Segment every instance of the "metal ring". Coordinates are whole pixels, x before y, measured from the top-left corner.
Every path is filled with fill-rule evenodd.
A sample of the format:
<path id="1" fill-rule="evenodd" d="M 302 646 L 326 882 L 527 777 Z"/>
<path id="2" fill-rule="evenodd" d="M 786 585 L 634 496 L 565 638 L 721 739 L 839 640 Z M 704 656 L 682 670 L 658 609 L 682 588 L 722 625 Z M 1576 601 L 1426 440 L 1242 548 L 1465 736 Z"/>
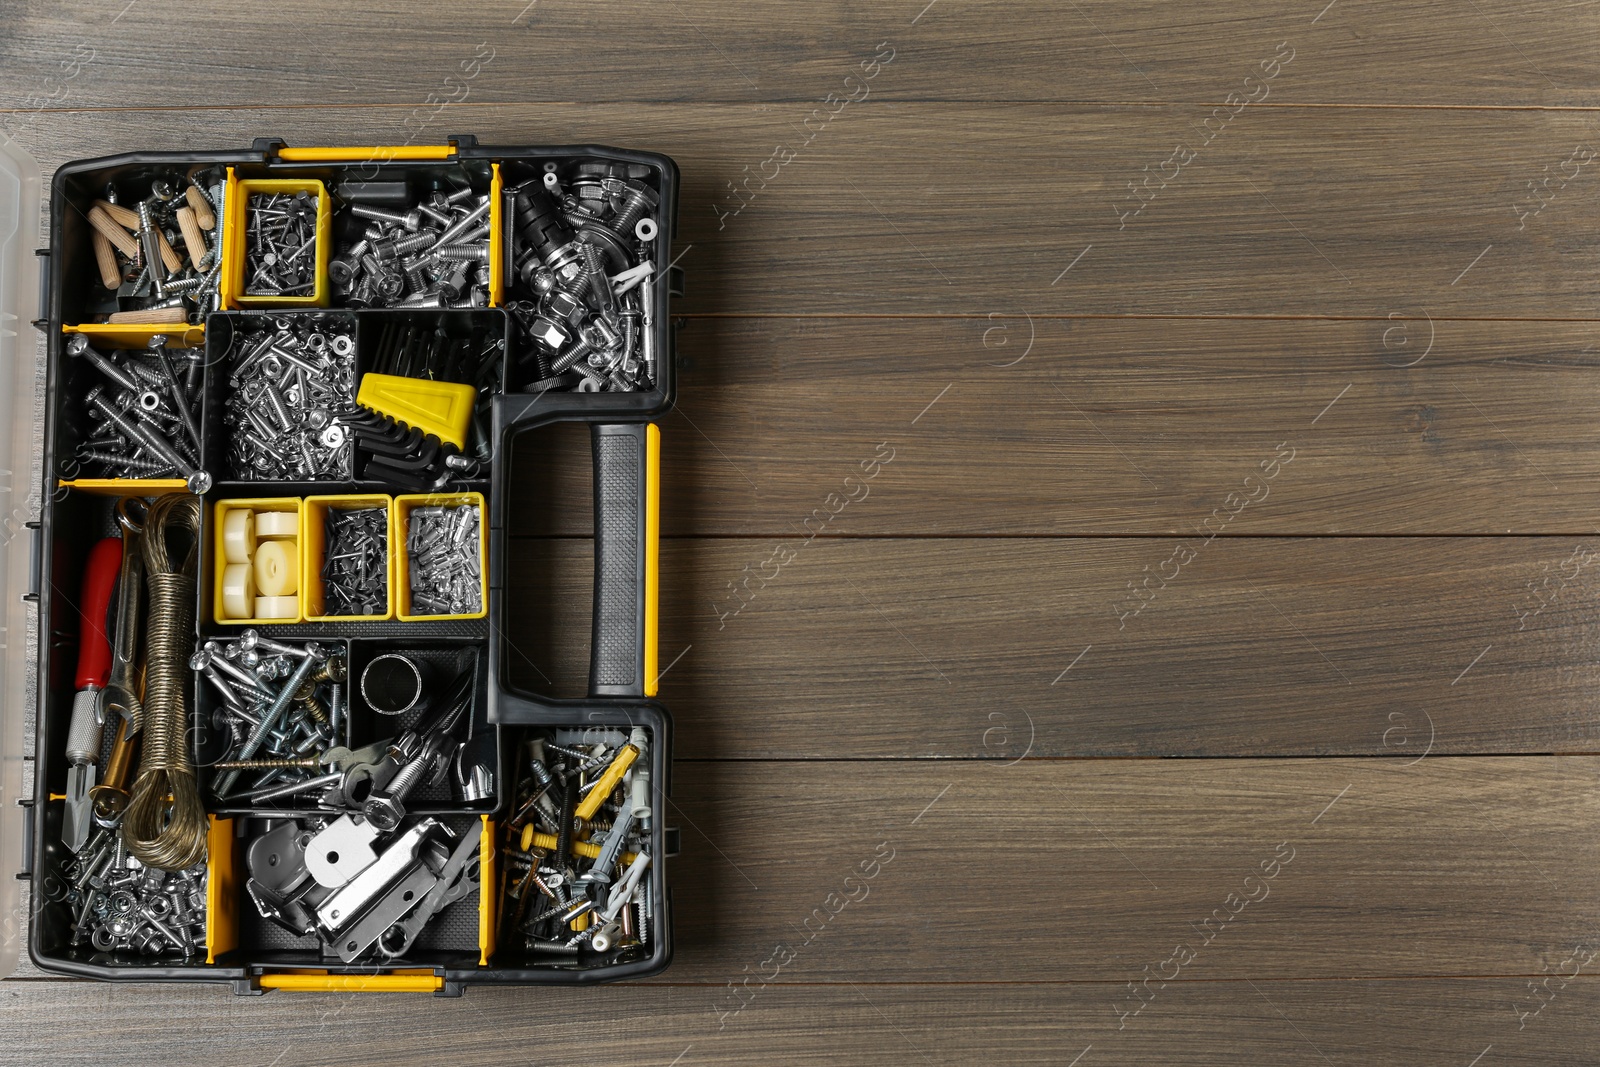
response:
<path id="1" fill-rule="evenodd" d="M 121 528 L 131 533 L 140 533 L 143 529 L 145 516 L 149 506 L 145 499 L 138 497 L 123 497 L 118 500 L 115 510 L 117 522 Z"/>

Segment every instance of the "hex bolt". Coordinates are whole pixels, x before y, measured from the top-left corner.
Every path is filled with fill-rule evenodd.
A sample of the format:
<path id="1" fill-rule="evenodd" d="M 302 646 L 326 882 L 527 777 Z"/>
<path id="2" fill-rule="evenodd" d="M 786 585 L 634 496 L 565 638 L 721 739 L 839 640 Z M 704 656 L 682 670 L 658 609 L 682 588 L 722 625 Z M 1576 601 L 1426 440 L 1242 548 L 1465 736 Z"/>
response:
<path id="1" fill-rule="evenodd" d="M 350 212 L 357 217 L 374 221 L 391 223 L 411 232 L 418 231 L 422 216 L 417 208 L 402 214 L 363 204 L 357 203 L 350 206 Z"/>

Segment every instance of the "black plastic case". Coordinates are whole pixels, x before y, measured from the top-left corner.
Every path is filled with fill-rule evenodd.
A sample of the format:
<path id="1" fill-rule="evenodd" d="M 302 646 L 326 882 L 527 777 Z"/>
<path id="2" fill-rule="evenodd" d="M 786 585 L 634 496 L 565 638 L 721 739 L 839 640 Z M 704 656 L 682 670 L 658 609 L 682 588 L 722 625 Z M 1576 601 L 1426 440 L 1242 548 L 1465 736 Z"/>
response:
<path id="1" fill-rule="evenodd" d="M 681 288 L 668 264 L 676 219 L 678 171 L 665 155 L 588 145 L 489 147 L 463 135 L 438 148 L 286 150 L 282 142 L 262 138 L 245 151 L 140 153 L 69 162 L 51 182 L 50 247 L 41 271 L 39 327 L 47 338 L 47 391 L 44 436 L 44 505 L 37 561 L 39 628 L 37 759 L 26 876 L 32 878 L 29 955 L 45 971 L 106 980 L 228 982 L 241 994 L 278 988 L 403 989 L 454 995 L 469 983 L 574 984 L 642 977 L 663 971 L 673 954 L 664 798 L 670 794 L 672 719 L 655 699 L 656 558 L 659 436 L 650 419 L 671 408 L 676 364 L 668 300 Z M 647 731 L 654 811 L 648 872 L 656 913 L 648 958 L 620 965 L 583 967 L 523 958 L 519 951 L 496 950 L 486 959 L 467 897 L 436 917 L 409 957 L 386 966 L 329 959 L 257 917 L 248 900 L 234 898 L 236 944 L 208 963 L 113 958 L 66 942 L 70 917 L 58 898 L 67 727 L 77 646 L 77 569 L 94 540 L 115 533 L 111 509 L 118 495 L 148 495 L 141 482 L 95 483 L 60 476 L 57 463 L 78 444 L 74 404 L 94 372 L 66 358 L 64 329 L 105 311 L 86 298 L 94 266 L 85 212 L 109 180 L 134 188 L 160 170 L 221 164 L 253 177 L 416 179 L 444 170 L 480 189 L 505 189 L 542 172 L 549 161 L 563 166 L 588 159 L 646 168 L 657 193 L 653 333 L 659 368 L 653 388 L 632 393 L 518 393 L 508 349 L 501 392 L 493 402 L 490 476 L 468 487 L 488 497 L 488 616 L 450 621 L 310 622 L 271 627 L 277 640 L 311 638 L 348 647 L 353 662 L 385 648 L 438 647 L 475 664 L 478 675 L 471 730 L 495 730 L 501 753 L 495 801 L 463 806 L 423 796 L 411 810 L 462 823 L 504 815 L 506 770 L 518 738 L 529 728 L 637 726 Z M 589 697 L 566 701 L 519 690 L 510 681 L 506 656 L 508 499 L 517 488 L 510 460 L 517 436 L 534 428 L 568 420 L 590 423 L 595 461 L 595 595 Z M 406 491 L 372 481 L 246 482 L 228 480 L 221 463 L 221 388 L 206 382 L 201 463 L 218 476 L 202 508 L 207 525 L 215 499 Z M 217 310 L 206 315 L 205 344 L 213 345 L 245 315 L 339 314 L 354 319 L 358 365 L 363 356 L 363 334 L 393 316 L 470 316 L 489 319 L 491 329 L 512 329 L 506 311 L 335 309 Z M 237 632 L 211 621 L 209 531 L 203 526 L 196 637 L 225 639 Z M 196 722 L 204 722 L 216 695 L 197 683 L 188 696 Z M 503 202 L 491 240 L 509 244 L 512 214 Z M 231 808 L 214 812 L 242 831 L 251 811 Z M 364 731 L 352 709 L 351 731 Z"/>

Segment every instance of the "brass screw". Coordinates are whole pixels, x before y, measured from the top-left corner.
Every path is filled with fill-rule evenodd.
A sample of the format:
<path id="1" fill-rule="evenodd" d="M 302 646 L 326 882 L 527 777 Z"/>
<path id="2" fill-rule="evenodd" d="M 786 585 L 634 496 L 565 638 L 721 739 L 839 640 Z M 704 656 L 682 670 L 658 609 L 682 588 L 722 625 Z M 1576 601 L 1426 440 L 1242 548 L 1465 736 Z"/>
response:
<path id="1" fill-rule="evenodd" d="M 305 770 L 318 770 L 321 765 L 321 754 L 316 754 L 303 757 L 287 759 L 246 759 L 220 762 L 214 765 L 212 769 L 224 771 L 282 770 L 300 769 Z"/>

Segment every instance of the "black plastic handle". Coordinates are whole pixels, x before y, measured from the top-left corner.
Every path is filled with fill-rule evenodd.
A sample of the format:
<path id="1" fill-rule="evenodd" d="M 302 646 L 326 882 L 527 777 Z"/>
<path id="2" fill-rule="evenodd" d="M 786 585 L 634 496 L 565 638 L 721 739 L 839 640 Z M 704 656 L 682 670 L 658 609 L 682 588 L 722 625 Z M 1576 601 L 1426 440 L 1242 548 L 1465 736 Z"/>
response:
<path id="1" fill-rule="evenodd" d="M 646 423 L 592 425 L 595 530 L 593 632 L 591 648 L 590 693 L 595 696 L 644 696 L 654 692 L 655 663 L 657 500 L 657 428 Z"/>

